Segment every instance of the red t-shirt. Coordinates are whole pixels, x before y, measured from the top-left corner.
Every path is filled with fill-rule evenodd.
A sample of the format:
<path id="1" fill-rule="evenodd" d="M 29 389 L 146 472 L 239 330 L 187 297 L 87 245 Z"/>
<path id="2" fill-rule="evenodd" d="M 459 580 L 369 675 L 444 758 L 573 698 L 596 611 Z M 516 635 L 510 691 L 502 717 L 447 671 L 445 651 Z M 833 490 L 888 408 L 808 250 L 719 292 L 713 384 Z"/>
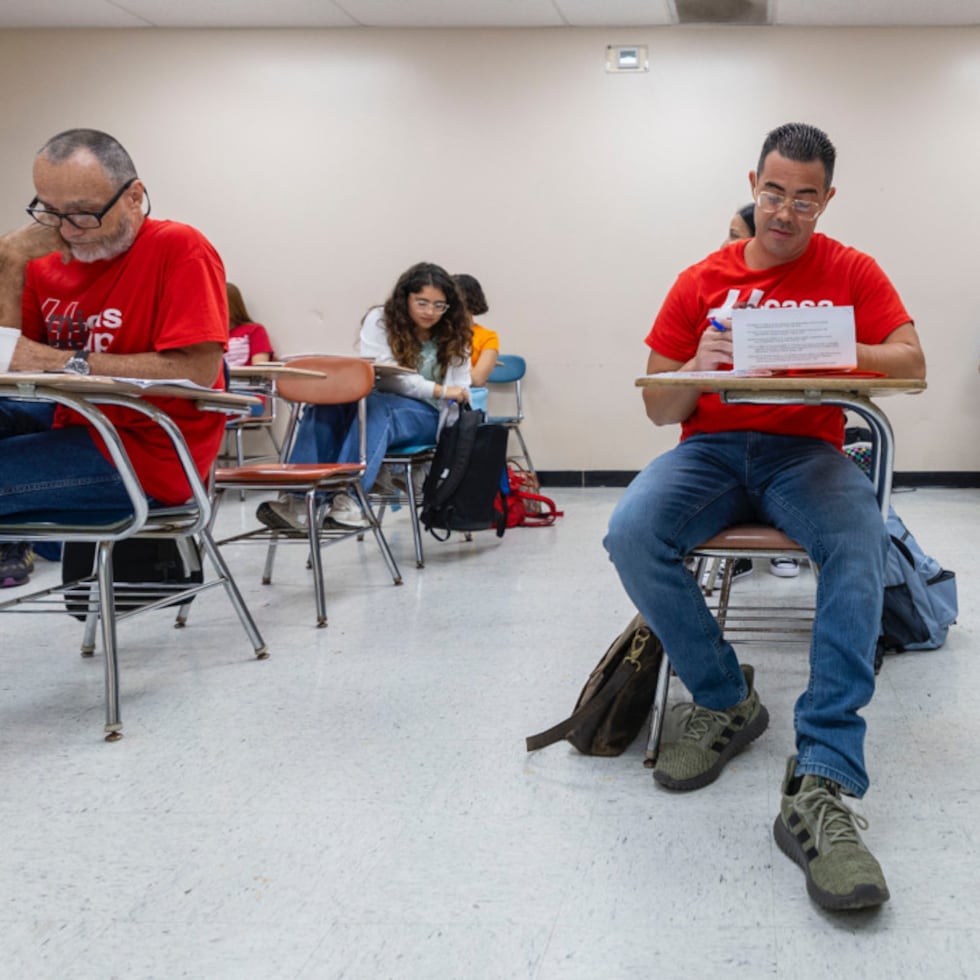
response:
<path id="1" fill-rule="evenodd" d="M 669 293 L 645 341 L 657 354 L 682 363 L 693 357 L 710 316 L 729 316 L 731 309 L 741 303 L 759 307 L 853 306 L 857 343 L 880 344 L 898 327 L 911 320 L 894 287 L 872 257 L 815 232 L 804 254 L 793 261 L 765 270 L 750 269 L 743 258 L 747 240 L 728 245 L 681 273 Z M 682 440 L 695 433 L 746 430 L 821 438 L 840 447 L 843 440 L 844 419 L 842 410 L 832 407 L 724 405 L 717 394 L 701 394 L 692 415 L 682 423 Z"/>
<path id="2" fill-rule="evenodd" d="M 29 338 L 67 350 L 85 348 L 98 353 L 126 354 L 158 352 L 210 341 L 227 345 L 228 315 L 223 264 L 213 246 L 196 230 L 180 223 L 145 219 L 131 249 L 115 259 L 85 263 L 74 260 L 65 265 L 58 253 L 28 263 L 23 304 L 23 334 Z M 179 504 L 189 499 L 190 489 L 171 444 L 160 428 L 138 412 L 110 406 L 102 409 L 116 427 L 145 492 L 163 504 Z M 149 398 L 178 424 L 203 480 L 219 450 L 226 420 L 222 413 L 200 412 L 188 399 Z M 55 427 L 81 423 L 78 415 L 59 406 L 55 416 Z M 223 374 L 219 371 L 212 387 L 224 389 Z"/>
<path id="3" fill-rule="evenodd" d="M 273 349 L 266 330 L 263 325 L 256 323 L 243 323 L 231 330 L 225 360 L 229 367 L 245 366 L 251 365 L 255 355 L 263 353 L 273 354 Z"/>

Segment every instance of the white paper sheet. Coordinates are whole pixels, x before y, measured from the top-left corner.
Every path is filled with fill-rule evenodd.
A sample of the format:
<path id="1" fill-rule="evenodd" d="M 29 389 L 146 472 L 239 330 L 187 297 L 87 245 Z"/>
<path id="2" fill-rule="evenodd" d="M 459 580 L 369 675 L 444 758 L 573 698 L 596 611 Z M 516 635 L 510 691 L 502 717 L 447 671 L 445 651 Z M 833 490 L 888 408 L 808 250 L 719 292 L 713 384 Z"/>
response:
<path id="1" fill-rule="evenodd" d="M 800 369 L 854 369 L 857 365 L 853 306 L 777 308 L 748 308 L 732 310 L 732 326 L 734 366 L 737 371 Z"/>

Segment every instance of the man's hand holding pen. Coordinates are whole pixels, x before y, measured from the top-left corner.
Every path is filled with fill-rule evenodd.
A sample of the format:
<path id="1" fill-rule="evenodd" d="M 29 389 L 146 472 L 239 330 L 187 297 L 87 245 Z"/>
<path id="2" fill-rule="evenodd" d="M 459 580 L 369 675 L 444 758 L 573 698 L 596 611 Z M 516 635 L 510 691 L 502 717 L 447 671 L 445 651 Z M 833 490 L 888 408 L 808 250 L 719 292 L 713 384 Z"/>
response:
<path id="1" fill-rule="evenodd" d="M 733 350 L 730 318 L 720 319 L 710 317 L 707 328 L 702 332 L 694 359 L 693 370 L 710 371 L 730 369 L 733 361 Z"/>

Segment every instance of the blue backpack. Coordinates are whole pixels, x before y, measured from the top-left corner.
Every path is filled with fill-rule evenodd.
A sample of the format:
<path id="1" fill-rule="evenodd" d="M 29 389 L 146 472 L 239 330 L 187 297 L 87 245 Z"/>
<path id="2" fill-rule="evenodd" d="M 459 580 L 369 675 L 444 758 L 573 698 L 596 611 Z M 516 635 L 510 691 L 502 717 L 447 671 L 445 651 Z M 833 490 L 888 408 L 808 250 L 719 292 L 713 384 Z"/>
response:
<path id="1" fill-rule="evenodd" d="M 944 643 L 950 626 L 956 621 L 958 609 L 955 573 L 945 569 L 933 558 L 925 554 L 913 536 L 893 509 L 889 507 L 889 515 L 886 523 L 891 539 L 885 570 L 885 591 L 881 630 L 875 660 L 876 673 L 880 668 L 884 653 L 938 648 Z"/>

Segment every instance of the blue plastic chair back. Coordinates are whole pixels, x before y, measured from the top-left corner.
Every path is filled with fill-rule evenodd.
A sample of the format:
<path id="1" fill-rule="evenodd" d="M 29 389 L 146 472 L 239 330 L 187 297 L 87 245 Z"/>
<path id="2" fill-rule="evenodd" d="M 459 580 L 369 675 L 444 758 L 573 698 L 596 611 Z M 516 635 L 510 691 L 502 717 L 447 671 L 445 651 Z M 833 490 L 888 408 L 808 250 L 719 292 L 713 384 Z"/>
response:
<path id="1" fill-rule="evenodd" d="M 524 358 L 519 355 L 500 355 L 488 379 L 488 383 L 511 383 L 521 380 L 526 372 L 526 363 Z"/>
<path id="2" fill-rule="evenodd" d="M 409 456 L 431 451 L 435 449 L 435 443 L 423 443 L 417 444 L 394 445 L 389 446 L 385 453 L 385 456 Z"/>
<path id="3" fill-rule="evenodd" d="M 470 405 L 473 409 L 486 411 L 488 398 L 488 389 L 484 387 L 472 387 L 470 390 Z"/>

